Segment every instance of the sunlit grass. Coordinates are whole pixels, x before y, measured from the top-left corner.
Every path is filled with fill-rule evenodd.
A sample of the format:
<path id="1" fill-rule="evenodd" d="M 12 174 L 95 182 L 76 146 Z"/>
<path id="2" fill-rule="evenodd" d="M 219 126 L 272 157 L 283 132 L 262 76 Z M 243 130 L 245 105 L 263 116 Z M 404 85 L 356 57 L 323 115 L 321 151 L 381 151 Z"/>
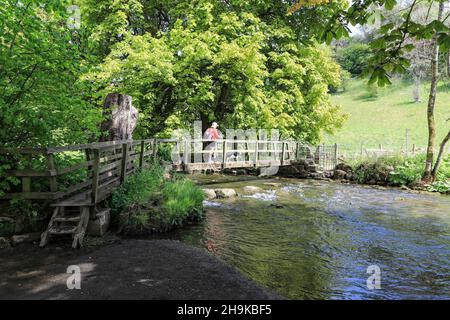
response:
<path id="1" fill-rule="evenodd" d="M 337 143 L 350 150 L 359 150 L 362 142 L 366 148 L 375 148 L 382 144 L 385 149 L 401 150 L 405 143 L 406 129 L 409 129 L 409 149 L 414 144 L 418 147 L 424 148 L 427 143 L 427 131 L 426 112 L 429 84 L 425 83 L 421 87 L 421 102 L 414 103 L 412 94 L 413 84 L 397 80 L 392 86 L 376 89 L 367 87 L 365 80 L 349 80 L 345 91 L 332 96 L 333 102 L 342 106 L 344 112 L 348 114 L 348 119 L 340 130 L 333 136 L 326 136 L 324 143 Z M 445 121 L 450 118 L 450 83 L 441 81 L 438 88 L 436 107 L 437 136 L 439 142 L 450 128 L 450 122 Z M 373 91 L 377 91 L 376 97 Z"/>

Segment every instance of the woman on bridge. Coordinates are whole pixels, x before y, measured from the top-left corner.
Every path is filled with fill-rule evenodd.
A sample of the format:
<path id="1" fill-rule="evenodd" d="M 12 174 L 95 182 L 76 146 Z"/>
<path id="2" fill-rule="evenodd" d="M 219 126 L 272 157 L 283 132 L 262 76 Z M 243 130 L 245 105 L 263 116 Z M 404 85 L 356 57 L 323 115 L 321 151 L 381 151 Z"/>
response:
<path id="1" fill-rule="evenodd" d="M 219 140 L 221 135 L 219 130 L 217 129 L 219 126 L 217 122 L 212 122 L 211 126 L 204 132 L 203 139 L 212 141 L 211 143 L 206 146 L 205 150 L 210 150 L 211 152 L 207 154 L 207 159 L 205 159 L 207 163 L 215 162 L 217 157 L 216 152 L 216 148 L 217 148 L 215 140 Z"/>

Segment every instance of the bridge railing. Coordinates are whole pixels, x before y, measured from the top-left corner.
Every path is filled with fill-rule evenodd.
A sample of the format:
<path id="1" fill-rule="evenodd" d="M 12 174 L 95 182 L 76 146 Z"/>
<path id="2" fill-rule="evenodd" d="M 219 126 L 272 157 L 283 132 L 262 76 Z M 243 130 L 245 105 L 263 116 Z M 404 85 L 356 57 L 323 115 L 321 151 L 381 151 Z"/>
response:
<path id="1" fill-rule="evenodd" d="M 0 156 L 6 159 L 9 164 L 15 167 L 3 173 L 5 179 L 12 179 L 16 181 L 17 186 L 13 187 L 13 191 L 5 194 L 0 199 L 11 199 L 16 198 L 38 200 L 59 200 L 78 193 L 83 194 L 96 203 L 114 187 L 123 182 L 126 176 L 133 173 L 136 169 L 140 168 L 156 154 L 157 139 L 148 139 L 146 140 L 127 140 L 48 148 L 21 148 L 17 149 L 7 148 L 0 148 Z M 68 165 L 63 161 L 65 157 L 77 158 L 75 162 Z M 71 175 L 76 176 L 73 182 L 67 180 Z M 38 184 L 40 190 L 35 190 Z M 42 185 L 47 186 L 42 189 Z"/>
<path id="2" fill-rule="evenodd" d="M 224 139 L 220 140 L 160 139 L 153 138 L 142 140 L 126 140 L 47 148 L 22 148 L 18 149 L 0 148 L 0 157 L 6 157 L 8 163 L 15 167 L 3 173 L 4 178 L 13 178 L 18 182 L 11 192 L 5 194 L 0 199 L 11 199 L 15 198 L 59 201 L 77 194 L 80 198 L 95 204 L 104 199 L 132 173 L 156 157 L 159 147 L 170 144 L 171 161 L 175 170 L 192 171 L 206 169 L 211 165 L 218 169 L 290 165 L 294 161 L 302 159 L 315 162 L 326 169 L 332 169 L 337 160 L 337 147 L 311 147 L 299 142 L 291 140 L 280 141 L 276 140 L 246 140 Z M 64 161 L 65 156 L 77 159 L 76 163 Z"/>

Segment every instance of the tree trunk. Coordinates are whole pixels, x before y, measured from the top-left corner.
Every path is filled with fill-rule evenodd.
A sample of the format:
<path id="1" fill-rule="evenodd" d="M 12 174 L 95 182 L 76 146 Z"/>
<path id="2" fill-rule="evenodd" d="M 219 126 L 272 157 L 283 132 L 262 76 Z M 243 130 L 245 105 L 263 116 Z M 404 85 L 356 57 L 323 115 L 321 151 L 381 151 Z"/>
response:
<path id="1" fill-rule="evenodd" d="M 109 93 L 105 99 L 103 113 L 105 119 L 101 125 L 102 134 L 99 141 L 104 141 L 123 140 L 132 139 L 132 134 L 136 126 L 138 115 L 137 109 L 132 106 L 132 99 L 130 96 L 114 93 Z"/>
<path id="2" fill-rule="evenodd" d="M 431 66 L 431 82 L 427 110 L 428 134 L 428 141 L 426 158 L 425 169 L 422 178 L 422 182 L 427 184 L 433 182 L 433 173 L 434 149 L 435 145 L 436 131 L 434 113 L 436 97 L 436 91 L 439 73 L 438 66 L 439 51 L 439 47 L 437 41 L 437 33 L 435 33 L 433 37 L 432 43 L 433 43 Z M 444 8 L 443 2 L 439 2 L 438 20 L 441 21 Z"/>
<path id="3" fill-rule="evenodd" d="M 436 179 L 439 168 L 442 162 L 443 157 L 445 153 L 445 149 L 449 140 L 450 140 L 450 130 L 441 143 L 440 148 L 435 165 L 434 166 L 432 173 L 432 178 L 434 182 Z"/>
<path id="4" fill-rule="evenodd" d="M 450 49 L 447 53 L 447 77 L 449 77 L 450 79 Z"/>

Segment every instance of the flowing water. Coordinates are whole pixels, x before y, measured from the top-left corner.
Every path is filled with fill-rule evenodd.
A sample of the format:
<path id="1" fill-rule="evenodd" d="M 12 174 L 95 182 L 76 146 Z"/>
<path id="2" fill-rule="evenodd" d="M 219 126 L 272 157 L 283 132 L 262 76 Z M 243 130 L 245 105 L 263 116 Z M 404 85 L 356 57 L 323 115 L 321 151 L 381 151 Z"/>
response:
<path id="1" fill-rule="evenodd" d="M 207 248 L 210 252 L 237 268 L 253 280 L 289 299 L 450 299 L 450 197 L 431 194 L 421 194 L 392 189 L 384 189 L 319 181 L 286 179 L 274 180 L 224 181 L 230 178 L 218 177 L 216 183 L 204 188 L 234 188 L 240 196 L 232 199 L 205 201 L 206 218 L 203 223 L 179 230 L 175 235 L 183 242 Z M 380 267 L 380 289 L 368 289 L 367 280 L 373 273 L 367 273 L 367 268 L 373 265 Z M 242 188 L 249 185 L 260 187 L 260 191 L 249 193 Z M 199 183 L 211 176 L 196 177 Z"/>

